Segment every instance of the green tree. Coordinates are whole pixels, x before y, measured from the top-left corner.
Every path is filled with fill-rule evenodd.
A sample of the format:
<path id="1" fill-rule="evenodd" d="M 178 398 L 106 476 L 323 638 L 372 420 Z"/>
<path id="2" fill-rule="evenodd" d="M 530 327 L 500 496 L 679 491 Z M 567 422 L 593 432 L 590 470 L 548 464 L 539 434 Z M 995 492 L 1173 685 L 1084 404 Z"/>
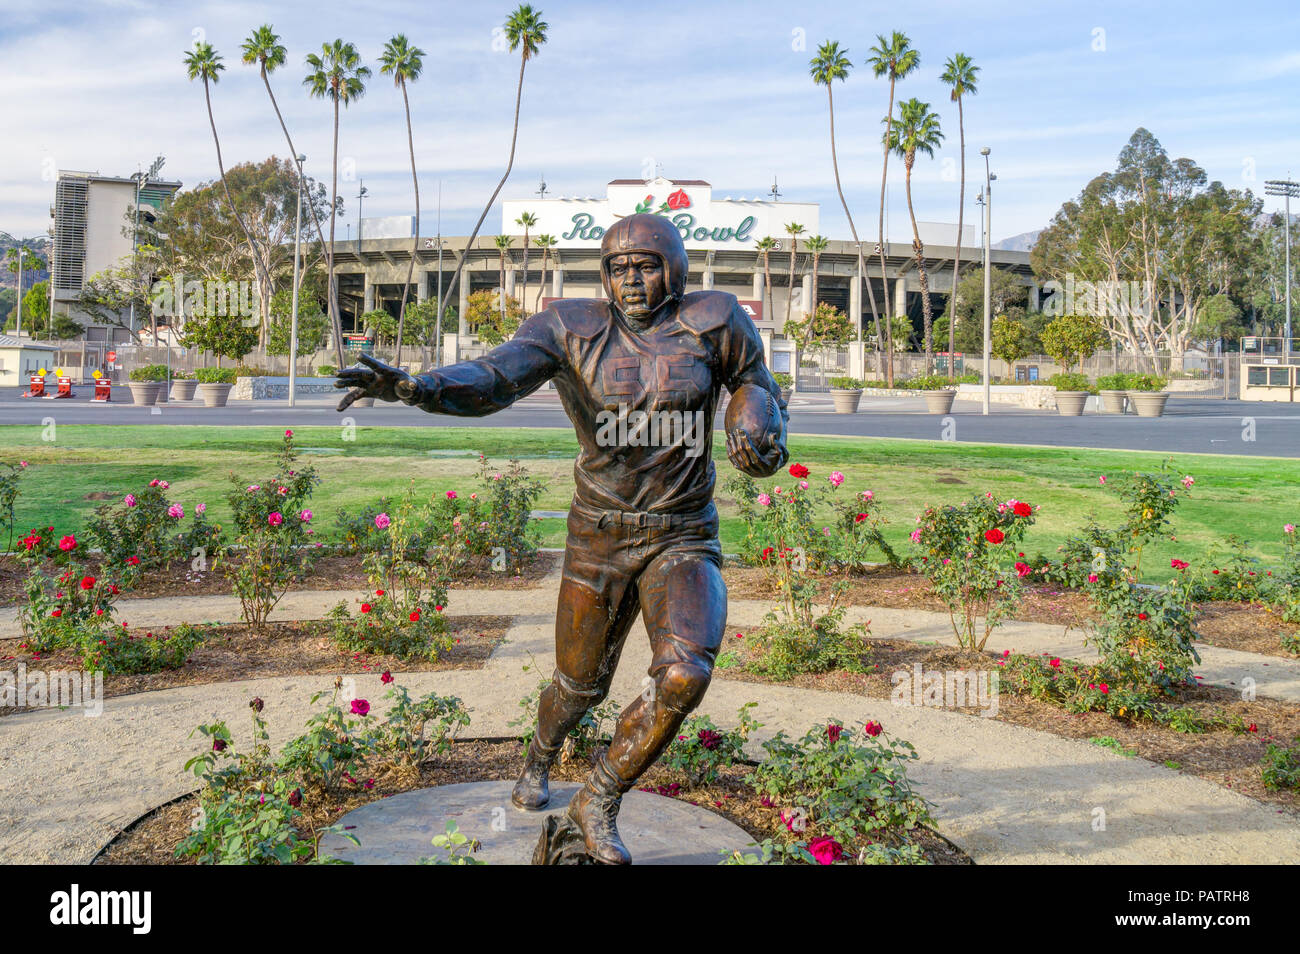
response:
<path id="1" fill-rule="evenodd" d="M 956 294 L 950 297 L 944 317 L 935 325 L 947 328 L 955 313 L 954 334 L 955 350 L 969 354 L 982 354 L 983 342 L 983 267 L 970 269 L 961 279 Z M 1017 320 L 1023 320 L 1027 312 L 1028 288 L 1014 273 L 994 267 L 990 279 L 991 316 L 1005 315 Z"/>
<path id="2" fill-rule="evenodd" d="M 361 59 L 354 45 L 338 38 L 332 43 L 323 44 L 320 54 L 307 54 L 306 63 L 310 71 L 303 81 L 311 97 L 328 99 L 332 103 L 333 121 L 333 135 L 331 159 L 330 223 L 327 260 L 327 296 L 331 325 L 337 336 L 341 327 L 335 265 L 336 222 L 341 208 L 338 193 L 338 146 L 341 106 L 346 106 L 364 95 L 366 81 L 371 74 L 369 68 L 361 64 Z M 336 346 L 341 367 L 343 363 L 340 339 Z"/>
<path id="3" fill-rule="evenodd" d="M 511 51 L 520 51 L 521 57 L 514 112 L 514 120 L 508 162 L 504 173 L 485 206 L 460 255 L 444 300 L 450 300 L 455 292 L 468 252 L 472 248 L 484 221 L 511 172 L 515 155 L 524 75 L 527 63 L 546 42 L 549 25 L 541 19 L 541 12 L 528 4 L 521 4 L 507 19 L 503 28 Z"/>
<path id="4" fill-rule="evenodd" d="M 515 224 L 523 229 L 523 251 L 522 278 L 520 298 L 520 302 L 526 302 L 527 295 L 528 264 L 530 240 L 530 229 L 537 225 L 537 217 L 529 212 L 524 212 L 515 220 Z"/>
<path id="5" fill-rule="evenodd" d="M 961 52 L 949 58 L 940 77 L 941 82 L 950 87 L 950 99 L 957 104 L 959 117 L 960 157 L 960 177 L 958 218 L 951 297 L 954 301 L 957 297 L 961 258 L 961 248 L 964 217 L 964 195 L 966 179 L 963 99 L 967 95 L 977 95 L 977 75 L 980 68 L 974 65 L 970 57 Z M 949 354 L 955 353 L 955 323 L 949 322 Z M 949 360 L 949 378 L 955 377 L 955 361 Z"/>
<path id="6" fill-rule="evenodd" d="M 832 86 L 834 81 L 845 81 L 852 66 L 846 50 L 841 50 L 837 41 L 828 40 L 819 47 L 817 54 L 810 62 L 810 74 L 815 84 L 825 86 L 828 94 L 828 109 L 830 124 L 830 142 L 832 162 L 837 192 L 854 240 L 857 257 L 858 275 L 866 286 L 870 302 L 877 341 L 878 353 L 883 346 L 880 334 L 880 318 L 875 299 L 873 287 L 867 274 L 860 240 L 842 188 L 837 159 L 834 119 L 833 93 Z M 860 315 L 854 315 L 853 320 L 860 333 Z"/>
<path id="7" fill-rule="evenodd" d="M 324 347 L 328 325 L 328 317 L 314 298 L 305 296 L 300 300 L 298 317 L 296 358 L 308 357 L 313 358 L 317 351 Z M 272 319 L 267 342 L 267 353 L 274 356 L 285 356 L 289 354 L 292 335 L 292 289 L 282 289 L 276 292 L 271 304 Z M 312 361 L 308 361 L 308 370 L 310 374 Z"/>
<path id="8" fill-rule="evenodd" d="M 1080 372 L 1084 361 L 1110 342 L 1109 336 L 1101 322 L 1093 316 L 1081 315 L 1063 315 L 1053 320 L 1044 330 L 1041 337 L 1046 353 L 1068 371 L 1077 366 Z"/>
<path id="9" fill-rule="evenodd" d="M 755 246 L 760 258 L 763 270 L 766 301 L 765 315 L 768 320 L 774 320 L 771 273 L 770 268 L 770 254 L 778 248 L 776 239 L 768 236 L 757 241 Z"/>
<path id="10" fill-rule="evenodd" d="M 498 304 L 502 310 L 503 318 L 506 305 L 506 297 L 505 293 L 506 285 L 507 259 L 513 243 L 513 236 L 502 234 L 495 237 L 495 245 L 499 254 L 499 287 L 501 294 L 498 299 Z"/>
<path id="11" fill-rule="evenodd" d="M 505 296 L 503 292 L 484 290 L 470 295 L 467 300 L 466 321 L 471 330 L 481 341 L 490 346 L 495 346 L 512 338 L 522 319 L 522 309 L 518 301 L 511 296 Z"/>
<path id="12" fill-rule="evenodd" d="M 1000 315 L 991 322 L 992 339 L 991 344 L 991 353 L 1011 366 L 1016 361 L 1034 354 L 1031 333 L 1023 322 L 1005 315 Z"/>
<path id="13" fill-rule="evenodd" d="M 797 222 L 790 222 L 785 225 L 785 230 L 790 239 L 789 283 L 785 321 L 789 322 L 791 318 L 791 312 L 793 301 L 796 276 L 796 265 L 799 236 L 805 232 L 805 228 Z"/>
<path id="14" fill-rule="evenodd" d="M 812 279 L 811 298 L 814 310 L 819 302 L 819 272 L 821 255 L 829 248 L 829 241 L 826 237 L 819 235 L 811 235 L 805 241 L 805 249 L 811 254 L 812 262 Z"/>
<path id="15" fill-rule="evenodd" d="M 245 324 L 243 317 L 231 309 L 218 309 L 214 314 L 193 315 L 188 317 L 180 337 L 182 344 L 213 354 L 217 359 L 217 366 L 220 367 L 222 357 L 238 362 L 256 346 L 258 339 L 258 329 Z"/>
<path id="16" fill-rule="evenodd" d="M 882 34 L 877 34 L 877 45 L 871 48 L 867 62 L 876 78 L 886 77 L 889 81 L 889 95 L 884 142 L 889 143 L 892 137 L 893 106 L 897 81 L 915 71 L 920 65 L 920 54 L 911 47 L 909 37 L 895 30 L 888 39 Z M 882 175 L 879 211 L 879 252 L 886 311 L 892 314 L 893 306 L 890 294 L 886 261 L 886 245 L 884 227 L 884 214 L 887 184 L 889 150 L 886 146 L 882 160 Z M 894 321 L 886 324 L 886 349 L 890 356 L 887 367 L 887 383 L 892 388 L 894 379 L 893 346 L 892 337 Z"/>
<path id="17" fill-rule="evenodd" d="M 548 261 L 553 249 L 557 246 L 557 241 L 553 235 L 547 234 L 542 234 L 533 239 L 533 244 L 542 250 L 541 278 L 534 311 L 541 311 L 541 301 L 545 293 Z"/>
<path id="18" fill-rule="evenodd" d="M 829 303 L 823 302 L 818 304 L 811 315 L 802 320 L 788 320 L 783 327 L 783 333 L 789 338 L 800 343 L 800 347 L 843 347 L 855 337 L 855 330 L 849 316 Z"/>
<path id="19" fill-rule="evenodd" d="M 924 261 L 924 246 L 921 240 L 913 203 L 912 190 L 912 174 L 917 152 L 932 158 L 935 150 L 944 138 L 937 115 L 931 111 L 929 105 L 913 97 L 900 104 L 898 125 L 889 127 L 886 134 L 888 148 L 904 160 L 906 196 L 914 238 L 913 246 L 921 289 L 923 320 L 923 335 L 927 375 L 933 372 L 932 306 L 930 302 L 928 276 Z"/>
<path id="20" fill-rule="evenodd" d="M 408 84 L 416 81 L 422 73 L 424 51 L 410 43 L 404 34 L 399 34 L 388 41 L 381 56 L 381 72 L 392 76 L 395 84 L 402 92 L 408 138 L 408 146 L 415 201 L 415 223 L 410 260 L 399 311 L 396 354 L 395 363 L 400 365 L 409 290 L 418 249 L 420 209 L 418 178 L 413 140 L 413 133 L 408 92 Z"/>

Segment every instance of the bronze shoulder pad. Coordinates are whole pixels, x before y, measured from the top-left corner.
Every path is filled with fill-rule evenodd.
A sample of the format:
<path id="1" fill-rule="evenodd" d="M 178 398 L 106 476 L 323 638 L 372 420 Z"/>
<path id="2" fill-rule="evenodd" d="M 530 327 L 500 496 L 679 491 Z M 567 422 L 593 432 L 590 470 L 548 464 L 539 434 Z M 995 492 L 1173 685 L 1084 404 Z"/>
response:
<path id="1" fill-rule="evenodd" d="M 737 298 L 732 294 L 711 290 L 704 290 L 689 293 L 683 296 L 679 310 L 680 319 L 687 328 L 699 335 L 724 326 L 730 321 L 734 312 L 740 312 Z"/>
<path id="2" fill-rule="evenodd" d="M 609 303 L 602 299 L 578 299 L 561 299 L 551 303 L 548 308 L 556 313 L 565 332 L 583 339 L 593 338 L 608 326 L 611 320 Z"/>

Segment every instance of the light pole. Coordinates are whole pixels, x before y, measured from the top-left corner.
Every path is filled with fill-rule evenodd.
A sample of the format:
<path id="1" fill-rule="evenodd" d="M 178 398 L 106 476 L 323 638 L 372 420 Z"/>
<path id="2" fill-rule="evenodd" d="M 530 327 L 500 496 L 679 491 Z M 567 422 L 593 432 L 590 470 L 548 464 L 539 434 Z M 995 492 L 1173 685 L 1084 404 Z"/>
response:
<path id="1" fill-rule="evenodd" d="M 1267 180 L 1265 184 L 1266 195 L 1283 196 L 1285 205 L 1284 233 L 1285 237 L 1285 268 L 1284 272 L 1285 290 L 1285 323 L 1284 354 L 1288 359 L 1291 352 L 1292 329 L 1291 316 L 1291 275 L 1290 252 L 1290 197 L 1300 197 L 1300 183 L 1288 180 Z"/>
<path id="2" fill-rule="evenodd" d="M 25 247 L 20 244 L 18 248 L 17 295 L 16 304 L 16 336 L 21 337 L 22 329 L 21 325 L 22 319 L 22 304 L 23 260 L 25 252 Z M 51 274 L 51 289 L 53 283 Z"/>
<path id="3" fill-rule="evenodd" d="M 358 205 L 358 229 L 357 252 L 359 256 L 361 251 L 362 231 L 362 209 L 364 197 L 369 193 L 364 185 L 363 180 L 359 180 Z"/>
<path id="4" fill-rule="evenodd" d="M 296 354 L 298 342 L 300 251 L 302 185 L 303 179 L 302 167 L 306 159 L 305 154 L 299 154 L 296 158 L 298 175 L 297 182 L 296 220 L 295 231 L 293 282 L 291 304 L 291 329 L 289 347 L 289 366 L 288 407 L 294 407 L 296 398 Z"/>
<path id="5" fill-rule="evenodd" d="M 984 214 L 983 276 L 984 280 L 983 299 L 983 380 L 982 413 L 987 416 L 990 412 L 991 379 L 990 375 L 991 355 L 991 184 L 993 177 L 989 170 L 989 147 L 983 147 L 979 153 L 984 157 L 986 168 L 986 182 L 985 189 L 981 196 Z"/>
<path id="6" fill-rule="evenodd" d="M 435 331 L 434 366 L 441 367 L 442 363 L 442 335 L 441 330 L 442 324 L 443 304 L 442 300 L 443 290 L 442 284 L 443 252 L 443 245 L 440 228 L 441 190 L 441 181 L 439 181 L 438 188 L 437 211 L 437 234 L 436 238 L 438 253 L 437 309 Z"/>

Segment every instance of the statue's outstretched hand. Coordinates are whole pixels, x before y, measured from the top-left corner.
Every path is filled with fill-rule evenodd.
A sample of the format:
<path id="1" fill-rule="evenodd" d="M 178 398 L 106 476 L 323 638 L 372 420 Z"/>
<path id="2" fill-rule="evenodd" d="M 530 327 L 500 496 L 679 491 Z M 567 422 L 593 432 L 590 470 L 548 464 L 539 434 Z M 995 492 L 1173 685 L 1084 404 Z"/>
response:
<path id="1" fill-rule="evenodd" d="M 418 385 L 414 378 L 404 371 L 364 354 L 358 357 L 359 364 L 339 371 L 336 378 L 335 387 L 348 390 L 337 406 L 337 411 L 344 411 L 356 400 L 366 397 L 371 397 L 390 402 L 409 400 L 417 391 Z"/>

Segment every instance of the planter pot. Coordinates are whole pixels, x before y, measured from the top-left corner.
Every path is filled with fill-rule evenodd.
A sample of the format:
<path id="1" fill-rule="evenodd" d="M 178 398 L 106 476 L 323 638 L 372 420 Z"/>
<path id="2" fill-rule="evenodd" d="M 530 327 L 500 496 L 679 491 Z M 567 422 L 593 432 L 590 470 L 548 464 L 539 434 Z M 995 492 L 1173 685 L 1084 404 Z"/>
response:
<path id="1" fill-rule="evenodd" d="M 835 412 L 850 414 L 857 412 L 862 394 L 862 389 L 838 389 L 832 388 L 830 393 L 833 399 Z"/>
<path id="2" fill-rule="evenodd" d="M 1085 391 L 1058 391 L 1055 396 L 1058 411 L 1063 416 L 1081 416 L 1083 412 L 1089 393 Z"/>
<path id="3" fill-rule="evenodd" d="M 1125 409 L 1125 403 L 1127 392 L 1122 390 L 1101 390 L 1100 393 L 1103 413 L 1114 414 L 1123 414 Z"/>
<path id="4" fill-rule="evenodd" d="M 154 404 L 158 405 L 165 405 L 168 403 L 169 389 L 167 381 L 159 382 L 157 394 Z"/>
<path id="5" fill-rule="evenodd" d="M 781 401 L 787 405 L 788 405 L 793 392 L 793 388 L 781 388 L 780 393 Z"/>
<path id="6" fill-rule="evenodd" d="M 133 404 L 143 406 L 156 404 L 158 393 L 162 386 L 161 382 L 127 382 L 132 396 Z"/>
<path id="7" fill-rule="evenodd" d="M 1139 417 L 1162 417 L 1169 396 L 1168 392 L 1137 392 L 1129 391 L 1128 396 L 1130 401 L 1134 406 Z"/>
<path id="8" fill-rule="evenodd" d="M 225 407 L 233 385 L 226 383 L 199 383 L 196 388 L 206 407 Z"/>
<path id="9" fill-rule="evenodd" d="M 171 399 L 178 401 L 191 401 L 195 396 L 195 392 L 197 385 L 197 381 L 177 379 L 173 381 L 171 392 Z"/>
<path id="10" fill-rule="evenodd" d="M 924 392 L 928 412 L 932 414 L 949 414 L 957 393 L 953 390 L 943 389 L 941 390 Z"/>

